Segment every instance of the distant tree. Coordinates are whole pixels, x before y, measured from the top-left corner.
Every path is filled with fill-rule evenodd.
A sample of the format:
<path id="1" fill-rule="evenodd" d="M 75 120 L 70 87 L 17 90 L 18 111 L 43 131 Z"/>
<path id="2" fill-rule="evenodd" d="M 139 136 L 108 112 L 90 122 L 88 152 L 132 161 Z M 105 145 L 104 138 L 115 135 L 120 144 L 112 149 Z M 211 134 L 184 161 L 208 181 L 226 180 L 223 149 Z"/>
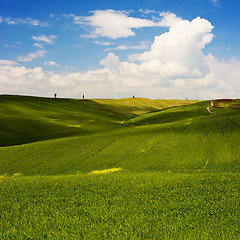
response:
<path id="1" fill-rule="evenodd" d="M 84 99 L 84 94 L 82 98 Z"/>
<path id="2" fill-rule="evenodd" d="M 54 98 L 58 97 L 57 96 L 57 93 L 54 93 Z"/>
<path id="3" fill-rule="evenodd" d="M 134 94 L 133 97 L 134 98 L 135 98 Z"/>

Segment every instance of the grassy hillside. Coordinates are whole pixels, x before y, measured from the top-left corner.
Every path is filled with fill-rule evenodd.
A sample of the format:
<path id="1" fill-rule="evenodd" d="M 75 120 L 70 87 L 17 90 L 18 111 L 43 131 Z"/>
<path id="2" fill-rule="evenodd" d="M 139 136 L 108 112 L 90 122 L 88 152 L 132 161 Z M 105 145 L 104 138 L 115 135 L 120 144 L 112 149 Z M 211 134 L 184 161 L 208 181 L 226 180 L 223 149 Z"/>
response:
<path id="1" fill-rule="evenodd" d="M 78 135 L 84 135 L 95 134 L 98 132 L 103 132 L 120 128 L 120 122 L 143 113 L 154 111 L 167 107 L 191 103 L 191 101 L 169 100 L 170 101 L 142 99 L 98 100 L 57 99 L 22 96 L 12 96 L 2 95 L 0 98 L 0 146 L 6 146 L 33 142 L 41 140 Z"/>
<path id="2" fill-rule="evenodd" d="M 55 99 L 13 96 L 0 96 L 0 134 L 1 138 L 0 157 L 0 194 L 2 198 L 0 208 L 0 239 L 7 239 L 175 239 L 240 239 L 240 233 L 240 190 L 239 186 L 240 176 L 239 152 L 240 126 L 240 112 L 236 106 L 239 101 L 201 101 L 153 100 L 146 99 L 94 100 Z"/>
<path id="3" fill-rule="evenodd" d="M 12 174 L 19 172 L 25 175 L 50 175 L 67 174 L 86 173 L 97 170 L 120 167 L 128 171 L 138 172 L 155 171 L 194 172 L 200 171 L 237 172 L 239 171 L 238 153 L 240 152 L 239 138 L 240 118 L 240 111 L 236 110 L 215 108 L 213 115 L 207 111 L 208 101 L 187 105 L 174 107 L 151 113 L 144 114 L 124 121 L 120 117 L 118 123 L 113 123 L 115 117 L 110 118 L 98 110 L 102 115 L 96 115 L 101 121 L 95 118 L 95 132 L 87 133 L 82 130 L 91 131 L 86 128 L 79 128 L 83 131 L 76 136 L 64 138 L 49 140 L 18 146 L 0 148 L 1 159 L 0 166 L 0 174 Z M 34 130 L 32 134 L 37 135 L 39 129 Z M 63 126 L 64 120 L 60 120 Z M 94 131 L 94 124 L 91 130 Z M 41 130 L 41 134 L 45 133 Z"/>

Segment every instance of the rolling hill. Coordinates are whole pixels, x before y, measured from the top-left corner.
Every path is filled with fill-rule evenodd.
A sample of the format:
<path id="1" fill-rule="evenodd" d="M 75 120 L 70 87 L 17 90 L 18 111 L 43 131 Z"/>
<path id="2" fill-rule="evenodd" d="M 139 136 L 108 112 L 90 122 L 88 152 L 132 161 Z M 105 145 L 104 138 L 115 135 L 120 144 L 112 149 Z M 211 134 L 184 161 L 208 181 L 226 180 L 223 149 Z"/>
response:
<path id="1" fill-rule="evenodd" d="M 132 117 L 145 113 L 158 110 L 167 107 L 191 103 L 197 101 L 191 101 L 171 100 L 167 101 L 161 100 L 137 99 L 124 99 L 116 100 L 112 99 L 106 100 L 88 100 L 66 99 L 57 99 L 23 96 L 14 96 L 2 95 L 0 98 L 0 146 L 4 146 L 20 144 L 55 138 L 72 136 L 77 135 L 87 135 L 117 129 L 122 127 L 121 122 Z"/>
<path id="2" fill-rule="evenodd" d="M 239 100 L 193 101 L 136 99 L 98 99 L 92 100 L 56 99 L 22 96 L 0 96 L 0 191 L 1 195 L 0 218 L 2 223 L 0 231 L 1 239 L 172 239 L 239 239 L 240 235 L 240 191 L 239 187 L 240 173 L 239 155 L 240 121 Z"/>
<path id="3" fill-rule="evenodd" d="M 170 171 L 183 172 L 206 171 L 239 171 L 238 156 L 240 149 L 238 142 L 240 125 L 240 111 L 227 108 L 215 108 L 212 115 L 206 109 L 209 105 L 209 101 L 204 101 L 191 104 L 171 107 L 184 102 L 168 101 L 167 108 L 161 109 L 163 104 L 160 100 L 154 101 L 145 99 L 111 100 L 103 100 L 102 104 L 100 100 L 49 99 L 28 97 L 12 97 L 6 96 L 2 102 L 1 113 L 1 145 L 5 147 L 0 148 L 1 160 L 0 166 L 1 174 L 13 174 L 18 171 L 25 175 L 50 175 L 84 173 L 116 167 L 120 167 L 126 170 L 139 172 L 152 171 Z M 6 147 L 17 143 L 18 144 L 31 142 L 27 144 Z M 138 110 L 145 114 L 137 115 Z M 122 106 L 123 111 L 119 112 Z"/>

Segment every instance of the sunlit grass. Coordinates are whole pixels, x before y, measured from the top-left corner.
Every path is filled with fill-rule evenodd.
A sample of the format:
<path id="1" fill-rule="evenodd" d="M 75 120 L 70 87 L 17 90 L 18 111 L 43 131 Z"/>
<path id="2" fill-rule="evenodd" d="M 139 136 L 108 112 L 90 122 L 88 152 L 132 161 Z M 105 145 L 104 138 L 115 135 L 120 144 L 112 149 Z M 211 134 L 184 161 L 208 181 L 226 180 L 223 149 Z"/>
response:
<path id="1" fill-rule="evenodd" d="M 0 141 L 1 145 L 0 150 L 0 239 L 164 239 L 168 240 L 185 239 L 240 239 L 240 187 L 240 166 L 239 161 L 240 143 L 240 111 L 226 108 L 213 108 L 214 114 L 207 112 L 210 101 L 204 101 L 189 105 L 173 107 L 175 105 L 184 105 L 188 101 L 168 100 L 131 99 L 111 100 L 90 100 L 53 99 L 10 96 L 0 98 Z"/>
<path id="2" fill-rule="evenodd" d="M 210 173 L 206 174 L 178 174 L 155 172 L 157 173 L 133 173 L 120 172 L 116 174 L 81 174 L 69 176 L 29 177 L 21 177 L 15 178 L 7 177 L 0 183 L 1 199 L 1 222 L 0 239 L 7 239 L 90 239 L 164 239 L 168 240 L 185 239 L 240 239 L 240 207 L 239 203 L 240 197 L 239 181 L 240 177 L 238 173 L 233 174 L 229 173 L 221 174 Z"/>
<path id="3" fill-rule="evenodd" d="M 118 172 L 124 170 L 121 168 L 110 168 L 110 169 L 96 170 L 93 171 L 89 174 L 105 174 L 109 173 Z"/>

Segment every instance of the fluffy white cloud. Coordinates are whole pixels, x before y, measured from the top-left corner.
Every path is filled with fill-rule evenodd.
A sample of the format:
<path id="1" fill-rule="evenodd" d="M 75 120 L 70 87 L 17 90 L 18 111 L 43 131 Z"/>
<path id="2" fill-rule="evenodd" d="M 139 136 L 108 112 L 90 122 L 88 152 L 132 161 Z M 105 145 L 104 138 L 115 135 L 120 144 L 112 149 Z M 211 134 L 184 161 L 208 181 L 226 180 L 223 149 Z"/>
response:
<path id="1" fill-rule="evenodd" d="M 1 66 L 0 64 L 0 85 L 1 93 L 12 94 L 23 94 L 36 95 L 40 92 L 42 91 L 46 91 L 46 86 L 49 84 L 44 83 L 46 75 L 41 68 L 37 67 L 38 68 L 28 69 L 22 66 L 17 66 L 9 65 Z"/>
<path id="2" fill-rule="evenodd" d="M 110 52 L 107 57 L 100 62 L 105 68 L 92 71 L 54 74 L 54 72 L 44 71 L 41 67 L 29 69 L 22 66 L 17 66 L 17 63 L 5 60 L 0 60 L 0 85 L 1 93 L 25 94 L 45 96 L 51 96 L 56 91 L 60 97 L 81 97 L 82 93 L 89 97 L 102 97 L 106 98 L 123 97 L 128 97 L 132 95 L 153 98 L 183 98 L 188 97 L 192 99 L 229 98 L 234 98 L 239 97 L 240 93 L 239 87 L 240 71 L 240 61 L 235 59 L 227 61 L 220 61 L 211 55 L 206 56 L 206 61 L 210 70 L 206 76 L 197 78 L 175 78 L 169 79 L 162 77 L 160 82 L 154 73 L 159 71 L 159 62 L 154 60 L 145 66 L 127 62 L 120 62 L 118 57 Z"/>
<path id="3" fill-rule="evenodd" d="M 36 41 L 39 41 L 44 43 L 53 45 L 55 42 L 54 40 L 58 38 L 57 37 L 56 35 L 47 36 L 43 35 L 39 35 L 41 36 L 36 37 L 38 36 L 33 36 L 32 39 Z"/>
<path id="4" fill-rule="evenodd" d="M 96 71 L 90 71 L 83 73 L 78 72 L 74 73 L 66 73 L 56 74 L 50 71 L 44 71 L 41 67 L 31 68 L 27 68 L 23 66 L 18 66 L 6 60 L 1 60 L 0 69 L 0 84 L 1 94 L 21 94 L 30 95 L 49 96 L 53 96 L 53 93 L 57 92 L 59 97 L 77 97 L 81 98 L 83 93 L 90 97 L 98 96 L 102 97 L 106 96 L 106 91 L 110 92 L 113 90 L 110 82 L 108 82 L 108 70 L 104 69 L 94 70 Z"/>
<path id="5" fill-rule="evenodd" d="M 76 24 L 91 26 L 92 30 L 89 34 L 85 34 L 81 37 L 86 37 L 95 38 L 99 36 L 106 37 L 113 39 L 135 36 L 134 29 L 138 29 L 138 28 L 158 26 L 163 27 L 171 27 L 174 23 L 178 22 L 183 19 L 178 17 L 174 14 L 169 12 L 163 12 L 159 14 L 161 18 L 154 18 L 154 20 L 150 20 L 138 18 L 130 17 L 128 12 L 124 11 L 115 11 L 110 9 L 108 10 L 101 10 L 91 11 L 92 15 L 87 17 L 79 16 L 72 14 L 68 15 L 64 15 L 65 17 L 69 17 L 73 18 L 73 22 Z M 141 10 L 139 11 L 145 14 L 156 13 L 156 11 L 145 10 L 147 11 Z"/>
<path id="6" fill-rule="evenodd" d="M 17 66 L 17 63 L 5 60 L 0 60 L 0 88 L 2 92 L 22 94 L 30 94 L 50 96 L 56 91 L 60 97 L 81 97 L 82 93 L 89 97 L 128 97 L 132 95 L 153 98 L 187 98 L 194 99 L 227 98 L 232 98 L 239 97 L 240 93 L 239 85 L 240 73 L 240 61 L 236 59 L 232 59 L 228 61 L 221 61 L 210 54 L 206 56 L 202 51 L 212 40 L 213 36 L 211 32 L 213 27 L 209 21 L 198 17 L 190 21 L 184 20 L 171 13 L 163 13 L 160 23 L 164 26 L 168 26 L 169 30 L 161 35 L 155 37 L 150 50 L 131 57 L 132 59 L 124 62 L 120 61 L 119 57 L 110 51 L 106 57 L 100 61 L 102 68 L 93 71 L 69 73 L 57 73 L 45 71 L 41 68 L 28 69 L 22 66 Z M 121 49 L 128 48 L 124 44 Z M 40 51 L 38 55 L 42 55 L 45 53 Z M 26 59 L 31 59 L 29 55 Z M 52 65 L 56 64 L 52 60 Z M 51 61 L 47 63 L 49 65 Z"/>
<path id="7" fill-rule="evenodd" d="M 159 26 L 166 27 L 170 27 L 178 23 L 184 21 L 179 17 L 177 17 L 174 13 L 168 12 L 162 12 L 158 15 L 160 15 L 161 19 L 158 24 Z"/>
<path id="8" fill-rule="evenodd" d="M 154 21 L 139 18 L 129 17 L 127 12 L 123 11 L 105 10 L 97 10 L 92 12 L 93 15 L 86 17 L 76 16 L 72 14 L 67 16 L 73 17 L 75 24 L 79 24 L 90 25 L 92 28 L 92 33 L 85 35 L 81 35 L 84 37 L 92 37 L 94 38 L 98 36 L 108 37 L 109 38 L 114 39 L 132 36 L 136 35 L 133 30 L 133 29 L 137 28 L 148 27 L 156 26 L 157 25 Z"/>
<path id="9" fill-rule="evenodd" d="M 151 47 L 151 50 L 138 55 L 130 57 L 131 60 L 137 60 L 141 62 L 141 69 L 150 69 L 148 65 L 158 65 L 158 71 L 156 73 L 170 78 L 183 77 L 183 78 L 190 77 L 200 77 L 205 75 L 208 73 L 209 69 L 204 59 L 205 57 L 202 51 L 206 44 L 210 43 L 213 37 L 212 31 L 213 27 L 209 21 L 198 17 L 190 22 L 189 21 L 174 17 L 172 14 L 164 15 L 164 24 L 168 25 L 171 24 L 169 31 L 156 37 Z"/>
<path id="10" fill-rule="evenodd" d="M 106 58 L 102 59 L 100 62 L 100 64 L 112 71 L 117 70 L 119 69 L 120 65 L 119 57 L 114 55 L 113 53 L 109 53 Z"/>
<path id="11" fill-rule="evenodd" d="M 44 50 L 38 50 L 37 52 L 28 54 L 27 56 L 19 56 L 17 59 L 17 61 L 25 62 L 29 62 L 36 58 L 40 57 L 44 57 L 44 54 L 47 52 Z"/>

